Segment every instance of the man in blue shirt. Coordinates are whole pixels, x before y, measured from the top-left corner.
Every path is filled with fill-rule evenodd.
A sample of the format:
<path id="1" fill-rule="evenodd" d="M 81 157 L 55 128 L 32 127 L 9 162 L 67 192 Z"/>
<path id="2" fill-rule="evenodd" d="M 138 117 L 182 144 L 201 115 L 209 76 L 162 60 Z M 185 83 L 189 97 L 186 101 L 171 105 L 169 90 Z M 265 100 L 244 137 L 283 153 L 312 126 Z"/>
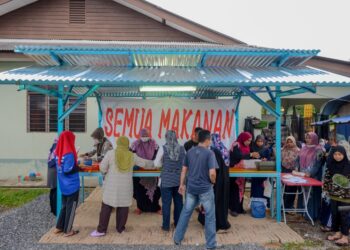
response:
<path id="1" fill-rule="evenodd" d="M 183 195 L 186 193 L 186 200 L 179 219 L 174 236 L 174 241 L 176 245 L 180 245 L 183 239 L 187 229 L 189 221 L 195 208 L 198 204 L 202 204 L 205 210 L 205 229 L 206 245 L 207 249 L 217 249 L 216 234 L 215 202 L 213 188 L 213 184 L 215 184 L 217 163 L 213 151 L 208 149 L 211 143 L 210 131 L 206 130 L 199 131 L 199 145 L 189 150 L 185 158 L 181 174 L 179 193 Z M 187 176 L 187 189 L 185 184 L 186 174 Z"/>

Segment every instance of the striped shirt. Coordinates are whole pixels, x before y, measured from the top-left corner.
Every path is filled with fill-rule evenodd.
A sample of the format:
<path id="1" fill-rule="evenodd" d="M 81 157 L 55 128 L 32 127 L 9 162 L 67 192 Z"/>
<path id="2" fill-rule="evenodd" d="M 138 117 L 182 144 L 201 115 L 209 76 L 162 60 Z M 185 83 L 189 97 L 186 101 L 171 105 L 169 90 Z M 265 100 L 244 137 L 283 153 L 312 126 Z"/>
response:
<path id="1" fill-rule="evenodd" d="M 180 185 L 180 177 L 184 159 L 185 157 L 185 150 L 183 146 L 181 146 L 179 159 L 176 161 L 170 159 L 169 154 L 166 149 L 164 145 L 163 148 L 163 167 L 161 175 L 161 187 L 164 188 L 176 187 Z"/>

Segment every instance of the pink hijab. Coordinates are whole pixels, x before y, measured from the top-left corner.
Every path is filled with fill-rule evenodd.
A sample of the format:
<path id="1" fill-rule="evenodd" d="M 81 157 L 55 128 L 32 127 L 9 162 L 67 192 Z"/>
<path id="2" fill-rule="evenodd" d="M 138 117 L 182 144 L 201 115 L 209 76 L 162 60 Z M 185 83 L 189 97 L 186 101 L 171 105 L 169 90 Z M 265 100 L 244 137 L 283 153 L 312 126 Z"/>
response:
<path id="1" fill-rule="evenodd" d="M 307 145 L 304 146 L 301 150 L 299 154 L 300 160 L 300 168 L 302 169 L 306 169 L 312 167 L 316 159 L 317 153 L 320 150 L 322 150 L 322 146 L 319 143 L 318 137 L 316 133 L 312 132 L 308 132 L 306 135 L 307 138 L 308 136 L 311 140 L 311 144 Z"/>

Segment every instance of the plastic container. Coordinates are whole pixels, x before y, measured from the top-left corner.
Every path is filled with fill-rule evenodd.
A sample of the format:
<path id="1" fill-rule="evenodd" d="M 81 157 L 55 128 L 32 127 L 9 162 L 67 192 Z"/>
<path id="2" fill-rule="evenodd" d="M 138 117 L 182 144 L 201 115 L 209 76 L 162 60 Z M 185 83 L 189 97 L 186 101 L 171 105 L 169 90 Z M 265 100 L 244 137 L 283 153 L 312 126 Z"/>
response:
<path id="1" fill-rule="evenodd" d="M 250 204 L 251 212 L 252 217 L 255 218 L 261 219 L 266 217 L 266 206 L 267 202 L 265 198 L 251 198 Z"/>
<path id="2" fill-rule="evenodd" d="M 258 161 L 260 162 L 255 162 L 256 166 L 258 171 L 275 171 L 276 169 L 276 165 L 275 161 Z"/>
<path id="3" fill-rule="evenodd" d="M 92 166 L 93 162 L 92 159 L 87 159 L 85 160 L 84 161 L 84 165 L 87 166 Z"/>

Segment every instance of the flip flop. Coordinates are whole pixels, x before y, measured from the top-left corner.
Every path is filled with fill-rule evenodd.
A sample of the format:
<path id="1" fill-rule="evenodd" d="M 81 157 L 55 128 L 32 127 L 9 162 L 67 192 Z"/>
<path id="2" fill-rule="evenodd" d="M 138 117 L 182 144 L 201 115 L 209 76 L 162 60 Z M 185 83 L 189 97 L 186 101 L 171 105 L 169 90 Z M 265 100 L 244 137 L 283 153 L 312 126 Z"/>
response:
<path id="1" fill-rule="evenodd" d="M 79 230 L 72 230 L 70 233 L 66 234 L 64 234 L 64 237 L 70 237 L 75 235 L 79 233 Z"/>
<path id="2" fill-rule="evenodd" d="M 331 230 L 331 229 L 327 227 L 321 226 L 320 228 L 322 232 L 330 232 Z"/>
<path id="3" fill-rule="evenodd" d="M 338 242 L 340 239 L 336 241 L 335 240 L 335 244 L 339 246 L 348 246 L 349 244 L 349 242 Z"/>
<path id="4" fill-rule="evenodd" d="M 63 232 L 63 230 L 59 229 L 56 228 L 53 233 L 55 234 L 59 234 Z"/>
<path id="5" fill-rule="evenodd" d="M 94 231 L 89 235 L 92 237 L 101 237 L 106 235 L 106 233 L 101 233 L 96 230 Z"/>
<path id="6" fill-rule="evenodd" d="M 329 241 L 336 241 L 342 238 L 342 236 L 338 237 L 340 236 L 335 237 L 337 236 L 328 236 L 327 239 Z M 332 239 L 329 238 L 332 237 Z"/>

